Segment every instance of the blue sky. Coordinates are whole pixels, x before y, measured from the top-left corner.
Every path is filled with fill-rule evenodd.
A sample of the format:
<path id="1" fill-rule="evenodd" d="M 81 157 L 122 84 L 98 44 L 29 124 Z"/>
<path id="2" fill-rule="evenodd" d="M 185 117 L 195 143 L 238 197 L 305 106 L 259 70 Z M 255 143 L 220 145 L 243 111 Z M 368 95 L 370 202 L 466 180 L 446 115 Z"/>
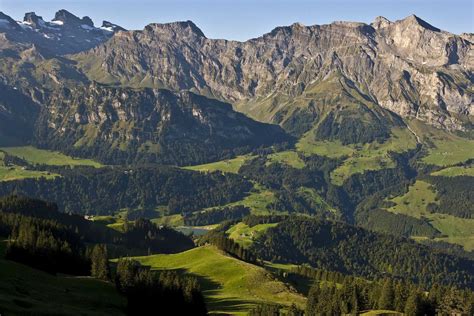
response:
<path id="1" fill-rule="evenodd" d="M 474 32 L 474 0 L 452 0 L 448 1 L 432 0 L 314 0 L 169 0 L 126 0 L 0 0 L 0 10 L 16 19 L 22 19 L 25 12 L 34 11 L 49 21 L 57 10 L 64 8 L 79 16 L 89 15 L 97 25 L 103 20 L 108 20 L 129 29 L 141 29 L 150 22 L 167 22 L 181 20 L 193 20 L 208 37 L 238 40 L 246 40 L 270 31 L 275 27 L 300 22 L 306 25 L 323 24 L 343 20 L 370 23 L 377 16 L 381 15 L 391 20 L 401 19 L 411 14 L 415 14 L 436 27 L 455 33 Z"/>

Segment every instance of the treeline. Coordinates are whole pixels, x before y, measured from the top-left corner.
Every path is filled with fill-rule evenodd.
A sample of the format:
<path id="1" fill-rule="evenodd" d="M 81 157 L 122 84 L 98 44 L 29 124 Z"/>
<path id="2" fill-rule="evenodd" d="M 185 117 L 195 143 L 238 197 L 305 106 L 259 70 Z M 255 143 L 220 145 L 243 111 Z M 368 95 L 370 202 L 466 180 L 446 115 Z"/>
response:
<path id="1" fill-rule="evenodd" d="M 125 258 L 118 260 L 116 270 L 115 283 L 118 290 L 127 297 L 127 313 L 130 315 L 144 315 L 155 309 L 159 314 L 168 315 L 207 315 L 207 309 L 197 279 L 193 277 L 183 276 L 178 275 L 176 272 L 168 271 L 157 273 L 151 272 L 149 268 L 143 266 L 137 261 Z"/>
<path id="2" fill-rule="evenodd" d="M 429 315 L 472 315 L 474 311 L 474 292 L 467 290 L 460 290 L 453 287 L 442 286 L 435 284 L 427 290 L 414 284 L 388 278 L 370 282 L 358 278 L 348 277 L 336 280 L 323 280 L 316 277 L 314 283 L 309 292 L 305 315 L 328 315 L 356 314 L 368 310 L 386 310 L 397 311 L 408 316 Z"/>
<path id="3" fill-rule="evenodd" d="M 389 119 L 375 114 L 365 106 L 361 106 L 356 110 L 342 110 L 336 116 L 335 112 L 331 112 L 321 121 L 315 134 L 316 139 L 340 140 L 343 145 L 362 143 L 369 143 L 375 141 L 382 143 L 390 137 L 390 126 L 392 125 Z M 364 120 L 360 119 L 362 115 L 366 118 Z M 366 117 L 371 117 L 369 122 Z M 360 117 L 354 117 L 354 115 L 358 115 Z"/>
<path id="4" fill-rule="evenodd" d="M 62 273 L 78 275 L 87 275 L 90 270 L 90 262 L 85 255 L 86 248 L 80 239 L 79 236 L 71 232 L 65 227 L 56 222 L 47 220 L 42 220 L 11 214 L 6 214 L 0 213 L 0 226 L 12 225 L 5 253 L 5 258 L 11 260 L 25 264 L 50 273 Z M 3 232 L 9 232 L 6 229 L 2 229 Z"/>
<path id="5" fill-rule="evenodd" d="M 188 250 L 194 247 L 194 242 L 187 236 L 175 230 L 165 226 L 159 227 L 150 221 L 145 219 L 139 219 L 133 222 L 126 222 L 124 226 L 123 236 L 122 240 L 125 247 L 130 248 L 147 249 L 148 253 L 176 253 Z"/>
<path id="6" fill-rule="evenodd" d="M 88 221 L 81 217 L 58 212 L 56 205 L 37 200 L 16 196 L 0 198 L 0 236 L 9 237 L 6 253 L 7 258 L 20 262 L 51 273 L 63 273 L 83 275 L 90 269 L 89 251 L 87 245 L 99 244 L 107 244 L 116 255 L 124 255 L 128 254 L 141 255 L 152 253 L 172 253 L 187 250 L 194 247 L 193 241 L 185 235 L 166 227 L 159 228 L 148 220 L 140 220 L 125 225 L 124 232 L 120 233 L 100 224 Z"/>
<path id="7" fill-rule="evenodd" d="M 440 237 L 441 233 L 431 225 L 429 221 L 425 218 L 417 218 L 401 214 L 397 214 L 378 208 L 373 209 L 358 209 L 356 216 L 356 223 L 365 228 L 374 231 L 407 237 L 414 236 L 424 236 L 431 238 Z"/>
<path id="8" fill-rule="evenodd" d="M 417 218 L 402 214 L 397 214 L 389 212 L 386 210 L 395 204 L 386 200 L 392 197 L 404 195 L 408 191 L 410 186 L 415 182 L 412 178 L 411 180 L 398 183 L 380 190 L 364 198 L 361 202 L 357 204 L 354 215 L 354 223 L 359 226 L 370 230 L 404 237 L 417 236 L 425 236 L 429 238 L 441 237 L 441 233 L 435 228 L 431 224 L 426 218 Z"/>
<path id="9" fill-rule="evenodd" d="M 194 226 L 199 226 L 210 225 L 220 223 L 227 220 L 239 220 L 246 216 L 250 214 L 250 208 L 240 205 L 235 206 L 216 208 L 205 211 L 190 214 L 184 216 L 183 220 L 185 225 Z"/>
<path id="10" fill-rule="evenodd" d="M 284 220 L 289 217 L 286 215 L 276 215 L 272 214 L 274 215 L 250 215 L 245 217 L 242 221 L 245 224 L 250 227 L 251 227 L 262 224 L 278 223 Z"/>
<path id="11" fill-rule="evenodd" d="M 442 213 L 464 218 L 474 218 L 474 177 L 468 176 L 447 177 L 439 176 L 430 176 L 425 179 L 434 186 L 437 196 L 438 203 L 430 203 L 427 208 L 430 212 Z"/>
<path id="12" fill-rule="evenodd" d="M 317 268 L 331 270 L 337 267 L 337 271 L 348 274 L 374 279 L 386 275 L 410 280 L 419 284 L 429 285 L 438 282 L 442 284 L 456 284 L 457 286 L 474 288 L 474 262 L 469 259 L 447 254 L 419 244 L 407 239 L 372 232 L 340 222 L 328 221 L 299 217 L 292 217 L 287 220 L 268 230 L 254 241 L 249 250 L 255 253 L 261 259 L 285 263 L 309 264 Z"/>
<path id="13" fill-rule="evenodd" d="M 143 209 L 154 209 L 159 206 L 166 205 L 169 214 L 189 213 L 203 208 L 227 204 L 242 199 L 253 186 L 250 182 L 237 175 L 218 173 L 200 173 L 168 167 L 145 167 L 133 169 L 118 167 L 97 169 L 90 168 L 61 169 L 61 176 L 51 180 L 41 179 L 26 179 L 0 183 L 0 196 L 14 193 L 50 201 L 57 201 L 60 211 L 81 214 L 110 214 L 122 208 Z"/>
<path id="14" fill-rule="evenodd" d="M 217 231 L 211 231 L 199 238 L 199 244 L 203 245 L 208 243 L 213 245 L 230 255 L 235 257 L 243 261 L 255 264 L 257 263 L 257 256 L 251 251 L 247 249 L 240 245 L 230 238 L 226 236 L 225 232 Z"/>

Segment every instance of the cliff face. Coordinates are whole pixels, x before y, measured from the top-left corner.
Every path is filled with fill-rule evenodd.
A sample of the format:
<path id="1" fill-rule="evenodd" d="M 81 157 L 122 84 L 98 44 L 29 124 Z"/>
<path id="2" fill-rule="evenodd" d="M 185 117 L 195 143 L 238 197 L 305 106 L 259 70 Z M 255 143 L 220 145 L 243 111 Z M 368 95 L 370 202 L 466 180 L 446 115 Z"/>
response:
<path id="1" fill-rule="evenodd" d="M 234 103 L 237 109 L 260 120 L 276 122 L 275 102 L 281 111 L 286 107 L 279 101 L 269 102 L 276 96 L 300 97 L 313 88 L 323 85 L 335 76 L 346 82 L 352 82 L 355 89 L 368 101 L 396 113 L 405 118 L 416 118 L 439 127 L 455 130 L 465 130 L 465 123 L 472 119 L 473 103 L 472 91 L 474 62 L 473 44 L 468 36 L 459 36 L 439 30 L 414 15 L 400 21 L 392 22 L 379 17 L 370 25 L 360 23 L 338 22 L 327 25 L 304 26 L 300 24 L 277 28 L 261 37 L 244 42 L 208 39 L 191 21 L 166 24 L 150 24 L 142 31 L 123 31 L 116 34 L 107 42 L 73 57 L 88 77 L 99 82 L 119 84 L 135 87 L 164 87 L 174 90 L 187 89 Z"/>
<path id="2" fill-rule="evenodd" d="M 185 164 L 200 163 L 223 158 L 262 146 L 269 146 L 276 143 L 291 140 L 280 127 L 254 121 L 240 113 L 233 111 L 231 105 L 188 92 L 176 93 L 168 90 L 112 88 L 91 84 L 72 88 L 64 88 L 50 94 L 47 107 L 44 106 L 37 122 L 35 141 L 38 145 L 65 151 L 82 156 L 93 156 L 110 163 L 157 162 L 168 164 Z"/>

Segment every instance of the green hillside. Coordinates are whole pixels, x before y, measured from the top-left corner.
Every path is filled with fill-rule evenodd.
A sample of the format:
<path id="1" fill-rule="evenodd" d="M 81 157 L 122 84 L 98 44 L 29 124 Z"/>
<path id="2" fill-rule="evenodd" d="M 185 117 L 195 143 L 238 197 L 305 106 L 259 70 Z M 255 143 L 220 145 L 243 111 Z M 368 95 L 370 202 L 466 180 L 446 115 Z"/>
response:
<path id="1" fill-rule="evenodd" d="M 402 214 L 418 218 L 422 217 L 427 218 L 432 226 L 441 232 L 445 236 L 435 239 L 461 245 L 468 251 L 474 250 L 474 219 L 461 218 L 446 214 L 432 213 L 427 210 L 427 206 L 431 203 L 437 203 L 436 197 L 436 193 L 430 184 L 424 181 L 419 180 L 409 187 L 408 192 L 403 195 L 388 200 L 395 204 L 386 210 L 395 213 Z"/>
<path id="2" fill-rule="evenodd" d="M 217 313 L 244 314 L 256 304 L 262 302 L 270 302 L 288 305 L 293 302 L 304 309 L 305 298 L 275 278 L 263 268 L 247 263 L 228 256 L 211 246 L 204 246 L 181 253 L 169 255 L 157 255 L 135 258 L 145 265 L 151 266 L 155 270 L 183 270 L 198 277 L 208 304 L 208 308 L 211 313 Z"/>
<path id="3" fill-rule="evenodd" d="M 123 315 L 126 304 L 126 300 L 118 294 L 113 285 L 87 277 L 54 276 L 11 261 L 0 259 L 0 315 L 23 315 L 27 314 L 38 315 Z"/>
<path id="4" fill-rule="evenodd" d="M 421 138 L 427 149 L 427 155 L 422 159 L 424 163 L 440 166 L 449 166 L 466 161 L 474 158 L 474 140 L 461 137 L 443 130 L 427 125 L 415 120 L 410 122 L 410 126 L 415 133 Z"/>

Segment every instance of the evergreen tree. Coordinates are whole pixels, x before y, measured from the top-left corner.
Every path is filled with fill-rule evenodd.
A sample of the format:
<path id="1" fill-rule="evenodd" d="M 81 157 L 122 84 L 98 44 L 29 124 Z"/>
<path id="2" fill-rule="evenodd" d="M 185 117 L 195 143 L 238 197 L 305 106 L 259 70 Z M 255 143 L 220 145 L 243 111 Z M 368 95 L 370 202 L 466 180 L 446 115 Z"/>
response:
<path id="1" fill-rule="evenodd" d="M 406 302 L 405 309 L 404 311 L 407 316 L 416 316 L 420 315 L 421 307 L 421 300 L 420 295 L 417 289 L 416 288 L 412 288 Z"/>
<path id="2" fill-rule="evenodd" d="M 384 282 L 378 303 L 378 308 L 384 310 L 393 310 L 394 308 L 394 303 L 395 297 L 392 280 L 387 278 Z"/>
<path id="3" fill-rule="evenodd" d="M 107 249 L 105 245 L 95 245 L 92 250 L 91 257 L 91 276 L 99 279 L 106 280 L 110 280 L 110 271 L 107 252 Z"/>
<path id="4" fill-rule="evenodd" d="M 293 303 L 290 307 L 288 311 L 287 316 L 303 316 L 303 314 L 304 314 L 302 310 L 298 309 L 298 307 Z"/>
<path id="5" fill-rule="evenodd" d="M 318 281 L 316 281 L 311 287 L 308 296 L 306 308 L 306 315 L 315 315 L 317 312 L 317 308 L 320 292 L 320 286 Z"/>

